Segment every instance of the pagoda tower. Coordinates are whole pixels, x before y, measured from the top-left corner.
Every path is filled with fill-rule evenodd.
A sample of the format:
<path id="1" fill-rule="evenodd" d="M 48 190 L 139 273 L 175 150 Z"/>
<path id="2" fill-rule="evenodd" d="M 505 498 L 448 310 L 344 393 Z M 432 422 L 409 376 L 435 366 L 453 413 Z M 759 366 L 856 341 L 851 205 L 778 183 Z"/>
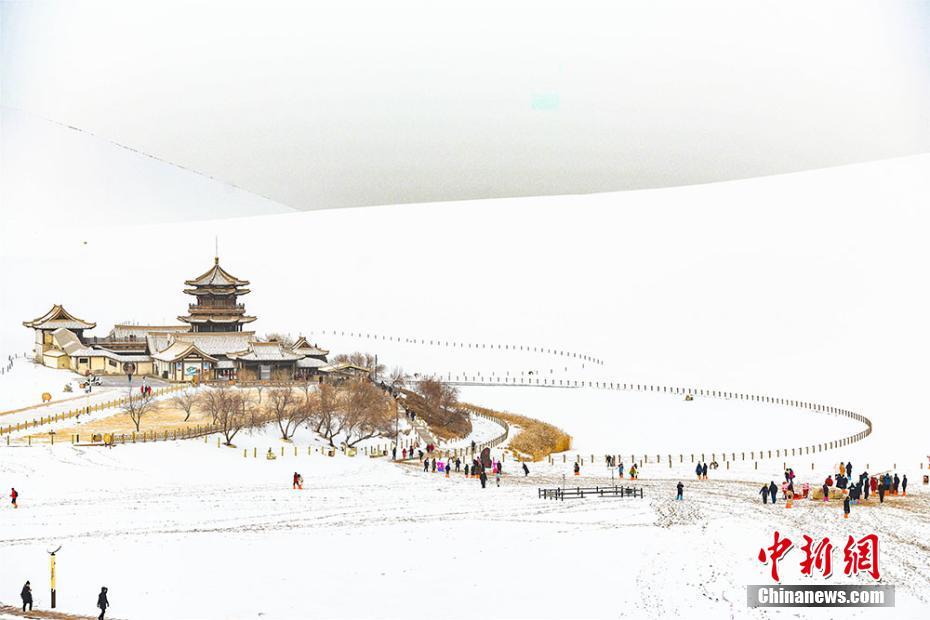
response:
<path id="1" fill-rule="evenodd" d="M 197 301 L 189 306 L 189 315 L 177 317 L 181 321 L 190 324 L 193 332 L 241 332 L 243 324 L 253 322 L 257 317 L 245 315 L 244 305 L 238 302 L 238 297 L 251 292 L 245 286 L 249 285 L 248 281 L 238 279 L 227 272 L 219 265 L 218 257 L 215 257 L 215 263 L 211 269 L 194 279 L 185 281 L 186 285 L 193 288 L 184 289 L 184 293 L 195 296 Z"/>

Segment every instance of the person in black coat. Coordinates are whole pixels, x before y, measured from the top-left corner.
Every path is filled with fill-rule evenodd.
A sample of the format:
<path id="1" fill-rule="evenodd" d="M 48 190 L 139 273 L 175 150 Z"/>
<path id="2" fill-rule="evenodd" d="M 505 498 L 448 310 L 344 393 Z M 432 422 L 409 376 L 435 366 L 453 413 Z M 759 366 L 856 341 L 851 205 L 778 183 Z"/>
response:
<path id="1" fill-rule="evenodd" d="M 848 519 L 850 511 L 850 498 L 851 497 L 847 496 L 844 499 L 843 509 L 844 511 L 844 518 Z"/>
<path id="2" fill-rule="evenodd" d="M 479 477 L 482 489 L 486 488 L 487 478 L 488 480 L 487 475 L 483 469 L 482 469 Z"/>
<path id="3" fill-rule="evenodd" d="M 706 481 L 707 477 L 708 467 L 706 462 L 705 462 L 702 467 L 702 476 Z"/>
<path id="4" fill-rule="evenodd" d="M 763 500 L 763 504 L 767 504 L 768 502 L 768 498 L 770 493 L 769 489 L 769 485 L 764 484 L 763 485 L 760 492 L 761 495 Z"/>
<path id="5" fill-rule="evenodd" d="M 862 474 L 865 477 L 860 477 L 861 482 L 862 486 L 863 498 L 864 500 L 868 500 L 868 496 L 870 491 L 870 486 L 868 477 L 867 473 Z"/>
<path id="6" fill-rule="evenodd" d="M 698 480 L 700 480 L 702 476 L 702 468 L 701 463 L 696 464 L 695 472 Z"/>
<path id="7" fill-rule="evenodd" d="M 423 460 L 424 467 L 423 471 L 426 472 L 430 471 L 429 470 L 430 462 L 428 458 L 427 458 Z"/>
<path id="8" fill-rule="evenodd" d="M 822 487 L 823 497 L 823 501 L 829 501 L 829 487 L 825 482 Z"/>
<path id="9" fill-rule="evenodd" d="M 24 613 L 27 609 L 27 605 L 30 611 L 32 610 L 33 601 L 30 582 L 28 580 L 24 585 L 21 592 L 21 596 L 23 608 Z"/>
<path id="10" fill-rule="evenodd" d="M 778 489 L 774 482 L 775 481 L 771 481 L 769 487 L 770 497 L 773 504 L 777 504 L 777 493 Z"/>
<path id="11" fill-rule="evenodd" d="M 97 606 L 101 611 L 98 620 L 104 620 L 105 613 L 110 604 L 109 604 L 107 596 L 107 591 L 108 591 L 106 587 L 102 587 L 101 591 L 98 596 Z"/>
<path id="12" fill-rule="evenodd" d="M 679 481 L 677 485 L 677 491 L 676 500 L 683 500 L 683 490 L 684 486 L 683 483 Z"/>
<path id="13" fill-rule="evenodd" d="M 886 488 L 884 482 L 880 482 L 877 489 L 879 495 L 880 503 L 883 503 L 886 490 Z"/>
<path id="14" fill-rule="evenodd" d="M 907 481 L 908 483 L 907 478 L 906 473 L 901 480 L 902 495 L 906 495 Z"/>
<path id="15" fill-rule="evenodd" d="M 524 461 L 522 464 L 522 468 L 524 472 L 525 477 L 528 476 L 529 472 L 529 469 L 526 463 Z"/>
<path id="16" fill-rule="evenodd" d="M 847 462 L 846 469 L 846 474 L 844 474 L 848 477 L 852 477 L 853 473 L 852 466 L 851 462 Z"/>
<path id="17" fill-rule="evenodd" d="M 897 495 L 900 483 L 900 479 L 897 474 L 895 474 L 893 480 L 892 486 L 894 495 Z"/>

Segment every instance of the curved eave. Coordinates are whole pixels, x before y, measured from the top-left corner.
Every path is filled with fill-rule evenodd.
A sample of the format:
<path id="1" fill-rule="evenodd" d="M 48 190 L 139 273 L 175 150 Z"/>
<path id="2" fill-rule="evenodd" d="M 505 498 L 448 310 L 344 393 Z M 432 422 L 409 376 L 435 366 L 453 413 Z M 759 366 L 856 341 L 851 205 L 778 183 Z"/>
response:
<path id="1" fill-rule="evenodd" d="M 251 292 L 250 289 L 240 289 L 236 287 L 210 287 L 201 287 L 183 290 L 184 293 L 195 296 L 208 294 L 216 296 L 245 295 Z"/>
<path id="2" fill-rule="evenodd" d="M 178 316 L 177 318 L 181 321 L 189 323 L 193 323 L 204 324 L 208 323 L 223 324 L 246 323 L 255 321 L 257 317 L 251 316 L 231 317 L 227 319 L 219 319 L 208 317 Z"/>

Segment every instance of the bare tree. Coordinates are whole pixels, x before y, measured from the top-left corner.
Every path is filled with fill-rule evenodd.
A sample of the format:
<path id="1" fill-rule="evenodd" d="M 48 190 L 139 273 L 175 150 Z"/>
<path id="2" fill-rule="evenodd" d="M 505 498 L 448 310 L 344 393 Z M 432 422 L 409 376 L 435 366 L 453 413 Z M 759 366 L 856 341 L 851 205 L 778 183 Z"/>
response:
<path id="1" fill-rule="evenodd" d="M 201 403 L 204 409 L 210 414 L 211 418 L 212 424 L 216 425 L 223 410 L 226 405 L 226 401 L 232 389 L 224 384 L 220 384 L 215 387 L 208 388 L 201 396 Z"/>
<path id="2" fill-rule="evenodd" d="M 450 410 L 455 408 L 458 402 L 458 388 L 443 382 L 435 377 L 429 376 L 420 381 L 417 386 L 417 391 L 425 400 L 429 408 L 435 411 L 444 410 Z"/>
<path id="3" fill-rule="evenodd" d="M 355 379 L 344 384 L 340 406 L 337 416 L 339 421 L 337 434 L 344 435 L 346 445 L 351 447 L 363 440 L 385 434 L 391 433 L 394 416 L 392 412 L 393 400 L 367 379 Z"/>
<path id="4" fill-rule="evenodd" d="M 225 445 L 232 446 L 232 439 L 248 424 L 247 405 L 248 397 L 244 394 L 242 390 L 230 390 L 223 395 L 222 400 L 223 405 L 220 411 L 217 421 L 221 431 L 225 438 Z"/>
<path id="5" fill-rule="evenodd" d="M 194 408 L 200 403 L 200 394 L 194 389 L 190 387 L 186 387 L 169 401 L 171 405 L 185 412 L 184 422 L 188 422 Z"/>
<path id="6" fill-rule="evenodd" d="M 407 382 L 407 376 L 402 368 L 396 366 L 391 371 L 388 378 L 391 385 L 396 388 L 400 388 L 405 386 Z"/>
<path id="7" fill-rule="evenodd" d="M 140 432 L 140 427 L 143 416 L 149 412 L 154 406 L 154 401 L 151 395 L 145 392 L 136 395 L 130 390 L 129 396 L 127 402 L 123 407 L 123 411 L 128 414 L 135 427 L 136 432 Z"/>
<path id="8" fill-rule="evenodd" d="M 314 426 L 314 430 L 333 445 L 332 439 L 338 429 L 338 422 L 336 418 L 336 413 L 338 405 L 338 396 L 335 386 L 324 382 L 310 404 L 310 417 L 308 421 Z"/>
<path id="9" fill-rule="evenodd" d="M 309 416 L 309 410 L 290 386 L 273 388 L 269 391 L 267 408 L 275 420 L 284 440 L 288 440 L 293 436 L 300 424 L 306 422 Z"/>

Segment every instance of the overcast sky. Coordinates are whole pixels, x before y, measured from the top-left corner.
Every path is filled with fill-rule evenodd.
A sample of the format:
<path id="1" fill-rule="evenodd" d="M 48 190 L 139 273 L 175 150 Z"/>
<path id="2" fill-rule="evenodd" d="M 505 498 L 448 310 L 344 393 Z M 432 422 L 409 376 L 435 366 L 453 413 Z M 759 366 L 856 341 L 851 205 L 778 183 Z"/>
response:
<path id="1" fill-rule="evenodd" d="M 930 151 L 930 69 L 927 3 L 785 2 L 621 2 L 349 0 L 305 2 L 144 2 L 75 0 L 67 2 L 5 2 L 2 13 L 2 105 L 74 127 L 297 209 L 508 196 L 588 192 L 697 183 L 792 171 Z"/>

